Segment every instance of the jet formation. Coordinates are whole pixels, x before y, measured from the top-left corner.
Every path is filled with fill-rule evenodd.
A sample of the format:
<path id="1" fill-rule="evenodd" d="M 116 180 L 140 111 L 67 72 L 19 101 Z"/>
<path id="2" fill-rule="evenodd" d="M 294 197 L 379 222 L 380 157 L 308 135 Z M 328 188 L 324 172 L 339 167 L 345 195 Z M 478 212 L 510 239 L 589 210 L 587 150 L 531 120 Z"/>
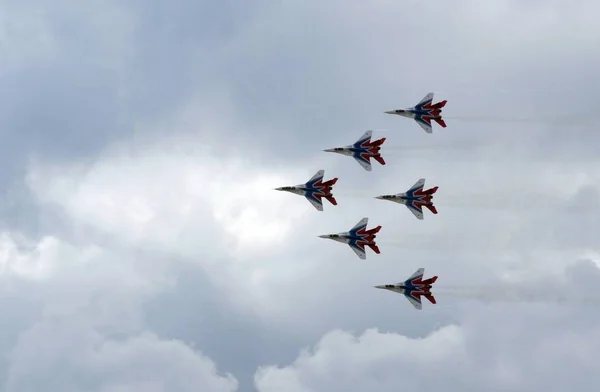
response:
<path id="1" fill-rule="evenodd" d="M 366 229 L 370 218 L 364 217 L 356 225 L 346 232 L 319 235 L 318 237 L 346 244 L 351 248 L 360 259 L 365 260 L 367 256 L 366 247 L 370 248 L 376 255 L 381 253 L 376 241 L 376 237 L 382 228 L 381 224 L 371 229 Z M 421 178 L 404 193 L 390 194 L 375 196 L 375 199 L 391 201 L 405 206 L 419 220 L 424 220 L 423 207 L 427 208 L 432 214 L 439 214 L 433 202 L 433 198 L 439 186 L 424 190 L 426 178 Z M 333 205 L 337 207 L 338 203 L 332 192 L 339 178 L 333 178 L 327 181 L 323 180 L 325 171 L 321 168 L 307 183 L 276 188 L 277 191 L 283 191 L 303 196 L 319 211 L 323 211 L 323 198 Z M 387 164 L 380 151 L 386 138 L 371 141 L 373 130 L 368 130 L 354 143 L 346 146 L 330 148 L 322 151 L 331 152 L 352 157 L 368 172 L 373 171 L 371 158 L 383 166 Z M 438 276 L 423 280 L 424 268 L 419 268 L 412 276 L 405 281 L 400 283 L 375 286 L 375 288 L 384 289 L 403 294 L 416 309 L 422 309 L 421 296 L 427 298 L 432 304 L 436 304 L 435 298 L 430 292 L 433 283 L 437 280 Z M 428 93 L 418 104 L 410 108 L 387 111 L 383 113 L 398 115 L 414 119 L 427 133 L 432 133 L 432 120 L 446 129 L 446 124 L 441 115 L 442 109 L 446 104 L 446 100 L 433 104 L 434 93 Z"/>

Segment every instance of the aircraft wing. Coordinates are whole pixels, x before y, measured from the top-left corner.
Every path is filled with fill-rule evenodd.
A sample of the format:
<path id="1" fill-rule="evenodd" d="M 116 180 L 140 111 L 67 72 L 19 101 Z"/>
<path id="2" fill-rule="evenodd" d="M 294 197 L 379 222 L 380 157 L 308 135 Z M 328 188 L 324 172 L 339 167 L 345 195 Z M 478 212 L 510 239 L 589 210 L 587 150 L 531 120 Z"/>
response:
<path id="1" fill-rule="evenodd" d="M 410 303 L 418 310 L 421 310 L 422 308 L 422 304 L 420 300 L 421 299 L 417 299 L 408 294 L 405 294 L 405 296 Z"/>
<path id="2" fill-rule="evenodd" d="M 432 102 L 434 97 L 434 93 L 431 92 L 427 94 L 415 107 L 420 108 L 420 107 Z"/>
<path id="3" fill-rule="evenodd" d="M 371 162 L 365 159 L 360 156 L 354 156 L 355 160 L 367 171 L 372 171 L 372 167 Z"/>
<path id="4" fill-rule="evenodd" d="M 366 141 L 370 141 L 370 140 L 372 136 L 372 130 L 368 130 L 354 143 L 354 147 L 359 147 Z"/>
<path id="5" fill-rule="evenodd" d="M 408 189 L 407 193 L 409 192 L 413 192 L 423 188 L 425 184 L 425 179 L 423 178 L 421 178 L 411 187 Z"/>
<path id="6" fill-rule="evenodd" d="M 421 117 L 417 116 L 414 117 L 415 121 L 421 126 L 423 130 L 428 133 L 432 133 L 432 127 L 430 123 L 426 121 Z"/>
<path id="7" fill-rule="evenodd" d="M 323 179 L 324 174 L 324 170 L 320 170 L 306 183 L 308 184 L 315 183 Z"/>
<path id="8" fill-rule="evenodd" d="M 363 218 L 350 230 L 351 232 L 361 230 L 359 229 L 365 228 L 368 224 L 368 223 L 369 218 L 367 217 L 364 218 Z"/>
<path id="9" fill-rule="evenodd" d="M 322 201 L 320 201 L 313 197 L 305 196 L 308 201 L 319 211 L 323 211 L 323 206 Z"/>
<path id="10" fill-rule="evenodd" d="M 407 284 L 411 283 L 416 279 L 422 279 L 422 278 L 424 274 L 424 268 L 420 268 L 416 271 L 404 282 L 403 283 Z"/>
<path id="11" fill-rule="evenodd" d="M 365 260 L 366 258 L 366 252 L 358 247 L 352 244 L 349 244 L 350 248 L 355 252 L 360 259 Z"/>
<path id="12" fill-rule="evenodd" d="M 406 201 L 406 203 L 405 204 L 409 211 L 410 211 L 415 215 L 417 219 L 422 220 L 424 219 L 424 215 L 422 211 L 422 208 L 416 206 L 413 201 Z"/>

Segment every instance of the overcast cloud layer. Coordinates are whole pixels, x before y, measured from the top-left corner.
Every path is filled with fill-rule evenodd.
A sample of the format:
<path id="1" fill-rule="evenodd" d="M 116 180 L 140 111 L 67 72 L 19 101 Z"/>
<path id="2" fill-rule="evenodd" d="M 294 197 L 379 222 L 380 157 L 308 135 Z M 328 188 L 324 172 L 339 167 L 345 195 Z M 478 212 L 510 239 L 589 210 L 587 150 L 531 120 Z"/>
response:
<path id="1" fill-rule="evenodd" d="M 3 191 L 0 206 L 0 391 L 160 392 L 340 392 L 416 390 L 475 391 L 535 391 L 594 390 L 600 386 L 600 170 L 598 120 L 600 52 L 599 3 L 595 1 L 340 1 L 84 1 L 7 0 L 0 2 L 0 181 Z M 404 280 L 422 266 L 427 276 L 438 275 L 438 303 L 416 312 L 404 297 L 372 287 Z M 320 169 L 339 180 L 333 191 L 340 205 L 318 212 L 302 197 L 273 191 L 274 187 L 304 182 Z M 347 246 L 317 238 L 321 234 L 346 231 L 366 216 L 370 226 L 383 225 L 378 241 L 382 253 L 360 261 Z M 323 149 L 352 143 L 368 129 L 387 139 L 382 151 L 388 164 L 366 172 L 349 157 L 324 153 Z M 382 114 L 387 110 L 414 105 L 430 91 L 449 102 L 444 110 L 448 127 L 426 134 L 413 120 Z M 372 198 L 380 194 L 403 192 L 423 176 L 427 187 L 440 186 L 434 200 L 440 213 L 418 221 L 405 207 Z"/>

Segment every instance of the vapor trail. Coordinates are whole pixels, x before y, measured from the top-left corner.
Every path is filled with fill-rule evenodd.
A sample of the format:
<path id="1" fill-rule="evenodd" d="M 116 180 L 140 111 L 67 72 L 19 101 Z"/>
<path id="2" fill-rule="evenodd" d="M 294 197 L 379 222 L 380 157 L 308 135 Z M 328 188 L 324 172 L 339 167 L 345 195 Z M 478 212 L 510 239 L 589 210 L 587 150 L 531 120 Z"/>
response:
<path id="1" fill-rule="evenodd" d="M 395 145 L 383 146 L 381 150 L 390 151 L 429 151 L 452 150 L 471 150 L 474 148 L 478 148 L 491 143 L 489 142 L 477 142 L 469 141 L 467 142 L 463 142 L 451 144 L 433 144 L 411 145 L 401 145 L 403 146 Z"/>
<path id="2" fill-rule="evenodd" d="M 498 211 L 513 211 L 517 212 L 530 211 L 532 208 L 530 203 L 524 201 L 522 196 L 500 195 L 491 193 L 478 195 L 468 194 L 463 196 L 458 194 L 448 195 L 440 195 L 434 198 L 434 203 L 441 215 L 444 208 Z M 396 185 L 390 185 L 389 189 L 368 191 L 346 191 L 334 192 L 337 197 L 357 200 L 361 199 L 365 201 L 371 200 L 377 203 L 387 203 L 398 208 L 407 208 L 402 205 L 375 199 L 375 197 L 385 194 L 394 194 L 404 192 L 403 187 Z M 527 200 L 536 200 L 535 211 L 550 211 L 559 208 L 564 208 L 565 201 L 558 197 L 551 197 L 546 194 L 538 195 L 532 193 L 527 195 Z M 588 207 L 584 205 L 569 206 L 569 211 L 576 213 L 588 211 Z M 408 185 L 404 188 L 408 189 Z"/>
<path id="3" fill-rule="evenodd" d="M 474 243 L 468 243 L 472 237 L 467 234 L 451 234 L 443 238 L 435 240 L 426 236 L 407 233 L 401 235 L 402 240 L 395 240 L 385 239 L 390 236 L 381 233 L 381 239 L 377 238 L 377 242 L 381 249 L 390 247 L 407 250 L 420 250 L 441 253 L 452 251 L 459 251 L 465 254 L 473 254 L 486 253 L 491 251 L 502 252 L 512 251 L 508 248 L 504 239 L 496 239 L 492 238 L 487 241 L 484 236 L 481 240 Z M 549 250 L 562 251 L 573 249 L 573 248 L 563 244 L 557 243 L 553 243 L 544 246 L 544 250 L 549 251 Z M 385 227 L 394 227 L 390 223 L 377 221 L 377 224 L 383 225 L 385 231 Z"/>
<path id="4" fill-rule="evenodd" d="M 435 287 L 431 290 L 435 295 L 439 295 L 445 297 L 451 297 L 490 302 L 532 303 L 572 304 L 596 305 L 600 306 L 600 296 L 589 296 L 565 295 L 558 293 L 538 292 L 515 289 L 493 287 L 485 288 L 477 288 L 447 289 L 439 288 L 437 291 Z"/>
<path id="5" fill-rule="evenodd" d="M 583 113 L 581 114 L 572 114 L 560 117 L 548 118 L 547 116 L 539 117 L 514 117 L 510 116 L 504 117 L 500 117 L 492 115 L 448 115 L 442 116 L 446 119 L 453 120 L 498 123 L 538 123 L 564 125 L 592 125 L 597 118 L 593 113 Z"/>

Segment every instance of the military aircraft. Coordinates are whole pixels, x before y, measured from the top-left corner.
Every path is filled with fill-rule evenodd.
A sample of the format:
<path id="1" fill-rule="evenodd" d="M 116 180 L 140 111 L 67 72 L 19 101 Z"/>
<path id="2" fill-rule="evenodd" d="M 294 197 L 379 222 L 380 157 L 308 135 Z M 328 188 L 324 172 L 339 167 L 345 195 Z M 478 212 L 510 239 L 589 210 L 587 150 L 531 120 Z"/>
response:
<path id="1" fill-rule="evenodd" d="M 320 170 L 306 183 L 293 186 L 287 186 L 276 188 L 274 190 L 291 192 L 292 193 L 305 196 L 308 201 L 319 211 L 323 211 L 322 197 L 326 199 L 333 205 L 337 205 L 337 201 L 331 193 L 333 185 L 337 182 L 338 178 L 334 178 L 326 182 L 322 182 L 324 175 L 324 170 Z"/>
<path id="2" fill-rule="evenodd" d="M 397 203 L 404 204 L 418 219 L 423 220 L 424 217 L 422 207 L 424 206 L 430 210 L 434 214 L 438 214 L 437 210 L 432 201 L 433 195 L 437 190 L 437 186 L 424 191 L 423 188 L 426 180 L 423 178 L 417 181 L 406 193 L 401 193 L 393 195 L 384 195 L 375 197 L 376 199 L 393 201 Z"/>
<path id="3" fill-rule="evenodd" d="M 365 246 L 370 247 L 375 253 L 380 254 L 380 251 L 375 242 L 376 235 L 382 227 L 381 225 L 369 230 L 365 229 L 368 223 L 368 219 L 366 216 L 354 226 L 350 231 L 334 234 L 320 235 L 319 238 L 331 239 L 340 242 L 348 244 L 351 248 L 358 256 L 361 259 L 366 259 L 366 255 Z"/>
<path id="4" fill-rule="evenodd" d="M 414 107 L 403 109 L 399 109 L 384 112 L 387 114 L 393 114 L 415 119 L 414 120 L 428 133 L 432 133 L 432 127 L 431 120 L 435 121 L 441 126 L 445 128 L 446 126 L 445 122 L 442 118 L 441 113 L 443 108 L 447 102 L 447 100 L 442 101 L 432 105 L 434 93 L 429 93 Z"/>
<path id="5" fill-rule="evenodd" d="M 432 304 L 436 304 L 436 300 L 430 291 L 432 284 L 439 278 L 435 276 L 426 280 L 422 280 L 424 272 L 424 268 L 420 268 L 409 278 L 406 281 L 394 284 L 389 284 L 377 286 L 373 286 L 376 288 L 389 290 L 397 293 L 404 294 L 407 299 L 416 309 L 420 310 L 422 309 L 421 296 L 423 296 L 429 300 Z"/>
<path id="6" fill-rule="evenodd" d="M 371 142 L 372 132 L 370 129 L 352 145 L 341 147 L 327 149 L 322 151 L 329 152 L 333 152 L 353 157 L 366 171 L 371 171 L 372 169 L 370 158 L 374 159 L 382 165 L 386 164 L 383 158 L 379 153 L 380 149 L 386 138 L 382 138 L 378 140 Z"/>

